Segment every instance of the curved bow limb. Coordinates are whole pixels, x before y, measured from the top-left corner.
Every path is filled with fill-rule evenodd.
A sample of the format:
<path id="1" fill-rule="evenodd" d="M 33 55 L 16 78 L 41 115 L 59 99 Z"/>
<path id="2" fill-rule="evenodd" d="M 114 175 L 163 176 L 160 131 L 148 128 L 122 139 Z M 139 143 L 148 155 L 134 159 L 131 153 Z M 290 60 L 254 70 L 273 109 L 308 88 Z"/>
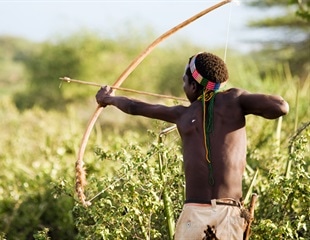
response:
<path id="1" fill-rule="evenodd" d="M 198 13 L 174 27 L 169 30 L 160 36 L 151 43 L 145 50 L 140 53 L 124 71 L 115 82 L 111 87 L 119 87 L 125 80 L 133 71 L 145 58 L 157 45 L 176 32 L 199 18 L 216 9 L 232 1 L 233 0 L 224 0 Z M 88 140 L 92 129 L 95 123 L 103 108 L 101 106 L 97 106 L 96 110 L 89 121 L 85 132 L 82 139 L 80 148 L 78 153 L 78 157 L 76 163 L 76 192 L 80 200 L 84 206 L 88 206 L 92 203 L 86 200 L 86 197 L 84 193 L 84 188 L 86 184 L 86 174 L 83 159 Z"/>

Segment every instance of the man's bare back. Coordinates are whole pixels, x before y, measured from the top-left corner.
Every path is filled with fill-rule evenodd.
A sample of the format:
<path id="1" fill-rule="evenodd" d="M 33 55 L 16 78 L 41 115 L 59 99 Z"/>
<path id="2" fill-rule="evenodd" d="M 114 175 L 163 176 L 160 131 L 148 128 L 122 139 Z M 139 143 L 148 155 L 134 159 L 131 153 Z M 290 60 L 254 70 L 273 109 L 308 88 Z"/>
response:
<path id="1" fill-rule="evenodd" d="M 242 177 L 246 159 L 246 146 L 245 117 L 241 108 L 235 95 L 238 90 L 231 90 L 217 94 L 215 98 L 213 124 L 213 130 L 210 136 L 211 162 L 213 173 L 210 172 L 209 164 L 205 158 L 204 137 L 202 127 L 203 114 L 201 101 L 194 102 L 184 111 L 184 115 L 177 124 L 179 132 L 182 138 L 183 146 L 183 151 L 184 167 L 186 179 L 186 198 L 187 202 L 196 202 L 201 203 L 208 202 L 212 199 L 227 198 L 232 198 L 239 200 L 242 196 Z M 214 184 L 210 183 L 214 180 Z"/>
<path id="2" fill-rule="evenodd" d="M 260 94 L 252 94 L 240 89 L 233 88 L 217 94 L 215 98 L 213 122 L 213 132 L 210 134 L 211 164 L 213 170 L 213 177 L 209 170 L 208 163 L 205 156 L 205 150 L 203 145 L 204 139 L 202 128 L 202 109 L 201 102 L 197 101 L 191 104 L 188 108 L 184 109 L 184 114 L 177 123 L 178 129 L 182 138 L 183 146 L 183 151 L 184 167 L 186 179 L 186 198 L 188 202 L 208 202 L 212 199 L 225 198 L 232 198 L 238 201 L 242 196 L 242 178 L 244 169 L 246 162 L 246 146 L 245 115 L 250 114 L 254 114 L 271 119 L 277 118 L 284 114 L 288 111 L 288 105 L 280 96 L 268 96 Z M 214 185 L 210 184 L 210 177 L 214 178 Z"/>

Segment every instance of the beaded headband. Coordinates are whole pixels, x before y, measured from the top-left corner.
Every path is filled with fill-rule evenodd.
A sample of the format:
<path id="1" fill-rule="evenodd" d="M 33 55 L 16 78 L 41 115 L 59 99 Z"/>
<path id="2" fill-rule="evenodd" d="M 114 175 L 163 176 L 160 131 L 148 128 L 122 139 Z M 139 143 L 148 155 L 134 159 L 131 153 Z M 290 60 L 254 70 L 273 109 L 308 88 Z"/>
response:
<path id="1" fill-rule="evenodd" d="M 215 91 L 219 89 L 225 85 L 226 83 L 227 82 L 218 83 L 212 82 L 205 78 L 201 75 L 200 74 L 196 68 L 195 64 L 196 58 L 200 53 L 199 53 L 192 57 L 192 58 L 190 62 L 186 67 L 186 69 L 189 67 L 193 78 L 200 84 L 206 88 L 207 90 L 211 90 Z"/>

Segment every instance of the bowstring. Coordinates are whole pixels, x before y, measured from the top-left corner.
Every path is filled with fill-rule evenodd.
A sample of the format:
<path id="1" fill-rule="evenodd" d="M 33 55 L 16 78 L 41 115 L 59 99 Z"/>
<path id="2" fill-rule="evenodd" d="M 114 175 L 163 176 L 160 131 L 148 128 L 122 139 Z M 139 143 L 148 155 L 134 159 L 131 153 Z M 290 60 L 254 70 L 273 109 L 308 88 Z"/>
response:
<path id="1" fill-rule="evenodd" d="M 227 25 L 226 35 L 225 46 L 224 51 L 224 55 L 223 59 L 226 64 L 227 57 L 227 54 L 229 41 L 230 29 L 231 24 L 232 8 L 232 4 L 233 6 L 232 2 L 238 2 L 236 1 L 232 1 L 229 7 L 229 11 Z"/>

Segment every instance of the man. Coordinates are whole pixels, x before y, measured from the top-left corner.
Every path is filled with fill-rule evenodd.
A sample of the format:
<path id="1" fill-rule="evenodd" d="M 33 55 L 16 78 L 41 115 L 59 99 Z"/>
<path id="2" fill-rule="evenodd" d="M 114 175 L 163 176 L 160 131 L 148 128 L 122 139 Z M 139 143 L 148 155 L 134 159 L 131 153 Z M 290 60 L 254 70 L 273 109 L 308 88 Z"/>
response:
<path id="1" fill-rule="evenodd" d="M 260 94 L 253 94 L 241 89 L 233 88 L 223 91 L 219 91 L 228 80 L 228 73 L 225 63 L 218 57 L 210 53 L 203 52 L 190 57 L 183 76 L 183 88 L 186 95 L 191 104 L 187 107 L 179 105 L 170 107 L 156 104 L 151 104 L 118 96 L 111 96 L 112 90 L 108 87 L 101 88 L 96 95 L 97 102 L 102 106 L 112 105 L 124 112 L 133 115 L 138 115 L 161 120 L 176 124 L 182 140 L 184 166 L 186 185 L 186 201 L 176 227 L 175 240 L 185 239 L 196 240 L 206 239 L 206 235 L 214 234 L 217 239 L 225 240 L 242 239 L 245 225 L 245 219 L 241 217 L 240 200 L 242 196 L 242 178 L 246 161 L 246 146 L 245 115 L 252 114 L 269 119 L 275 119 L 288 113 L 289 108 L 288 103 L 279 96 Z"/>

